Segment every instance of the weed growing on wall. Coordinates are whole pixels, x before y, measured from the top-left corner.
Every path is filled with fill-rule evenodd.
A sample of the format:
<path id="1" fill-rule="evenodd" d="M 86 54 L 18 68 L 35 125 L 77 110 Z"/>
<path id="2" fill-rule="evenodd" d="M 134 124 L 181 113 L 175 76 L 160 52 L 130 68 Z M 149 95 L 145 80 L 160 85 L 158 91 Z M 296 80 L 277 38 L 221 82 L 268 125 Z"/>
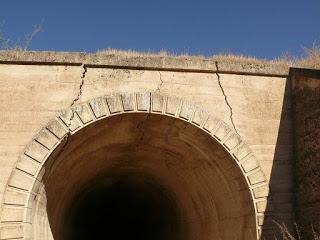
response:
<path id="1" fill-rule="evenodd" d="M 0 50 L 10 50 L 23 51 L 27 51 L 29 48 L 32 41 L 36 35 L 42 31 L 42 24 L 37 25 L 33 26 L 33 30 L 29 33 L 25 35 L 24 39 L 20 41 L 16 41 L 9 39 L 11 38 L 6 37 L 3 31 L 5 22 L 3 21 L 4 20 L 0 21 Z"/>

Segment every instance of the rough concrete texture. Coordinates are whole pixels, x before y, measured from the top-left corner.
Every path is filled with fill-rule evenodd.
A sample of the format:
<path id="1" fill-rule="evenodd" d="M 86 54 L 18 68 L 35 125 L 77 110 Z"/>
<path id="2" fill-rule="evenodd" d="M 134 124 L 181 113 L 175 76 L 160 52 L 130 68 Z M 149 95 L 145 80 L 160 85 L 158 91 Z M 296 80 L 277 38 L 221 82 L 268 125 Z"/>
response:
<path id="1" fill-rule="evenodd" d="M 140 56 L 135 54 L 115 53 L 73 53 L 71 54 L 67 52 L 38 52 L 16 51 L 0 51 L 0 62 L 19 62 L 24 64 L 41 63 L 69 64 L 76 65 L 85 64 L 91 66 L 119 67 L 129 69 L 144 69 L 157 70 L 155 69 L 182 71 L 186 72 L 190 71 L 195 72 L 213 72 L 217 71 L 216 64 L 217 60 L 219 63 L 219 71 L 222 72 L 261 75 L 287 76 L 289 72 L 288 64 L 277 64 L 276 62 L 243 60 L 238 62 L 230 61 L 220 61 L 214 58 L 208 58 L 192 56 L 174 56 L 148 55 L 148 54 Z"/>
<path id="2" fill-rule="evenodd" d="M 295 154 L 296 158 L 295 165 L 295 176 L 296 185 L 295 191 L 296 207 L 297 221 L 301 229 L 301 233 L 305 239 L 309 239 L 313 238 L 313 232 L 320 232 L 320 227 L 319 223 L 320 209 L 320 136 L 320 111 L 319 107 L 320 97 L 320 70 L 291 69 L 292 81 L 293 105 L 295 138 Z"/>
<path id="3" fill-rule="evenodd" d="M 150 215 L 158 216 L 156 225 L 163 226 L 153 230 L 160 232 L 163 239 L 256 239 L 262 234 L 264 238 L 271 239 L 275 231 L 274 220 L 291 226 L 293 221 L 292 206 L 293 183 L 292 168 L 291 100 L 285 72 L 273 72 L 246 68 L 241 70 L 237 68 L 225 71 L 219 62 L 140 58 L 129 59 L 116 57 L 101 59 L 76 53 L 23 53 L 8 52 L 1 53 L 0 76 L 0 132 L 0 175 L 1 223 L 0 239 L 79 239 L 76 226 L 87 223 L 89 205 L 98 199 L 86 193 L 93 192 L 102 198 L 112 192 L 120 196 L 107 206 L 102 206 L 101 212 L 112 215 L 108 209 L 117 208 L 112 204 L 123 201 L 122 196 L 140 205 L 149 206 L 148 211 L 140 209 L 145 219 Z M 134 192 L 141 192 L 144 200 L 135 199 Z M 75 216 L 84 216 L 81 223 L 75 223 Z M 102 225 L 99 229 L 90 231 L 103 232 L 106 227 Z M 143 220 L 135 229 L 147 226 Z M 125 232 L 130 224 L 124 224 L 121 231 Z M 149 239 L 149 234 L 138 232 L 145 235 L 141 239 Z M 132 217 L 137 217 L 137 213 L 129 211 Z M 102 222 L 114 223 L 106 218 Z M 151 205 L 158 198 L 157 206 Z M 165 222 L 172 223 L 168 227 Z"/>

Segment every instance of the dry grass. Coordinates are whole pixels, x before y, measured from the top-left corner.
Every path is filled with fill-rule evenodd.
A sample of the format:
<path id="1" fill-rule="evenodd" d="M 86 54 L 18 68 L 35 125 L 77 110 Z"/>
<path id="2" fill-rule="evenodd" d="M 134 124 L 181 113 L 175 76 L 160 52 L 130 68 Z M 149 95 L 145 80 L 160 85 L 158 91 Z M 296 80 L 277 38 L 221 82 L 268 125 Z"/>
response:
<path id="1" fill-rule="evenodd" d="M 111 48 L 103 50 L 100 50 L 95 54 L 100 55 L 114 55 L 122 57 L 160 57 L 172 57 L 186 59 L 206 59 L 229 63 L 239 63 L 246 64 L 265 65 L 265 64 L 272 65 L 276 65 L 280 67 L 286 68 L 291 67 L 299 67 L 316 69 L 320 69 L 320 45 L 315 45 L 311 48 L 306 48 L 305 47 L 303 57 L 297 58 L 286 56 L 279 57 L 272 60 L 260 59 L 255 57 L 249 56 L 239 55 L 230 53 L 228 54 L 219 54 L 207 57 L 200 55 L 190 55 L 187 53 L 180 54 L 170 53 L 164 50 L 157 52 L 153 52 L 149 51 L 145 52 L 140 52 L 132 50 L 120 50 Z"/>
<path id="2" fill-rule="evenodd" d="M 298 62 L 299 66 L 304 67 L 314 68 L 319 69 L 320 67 L 320 45 L 314 45 L 311 49 L 306 48 L 305 51 L 306 56 L 305 57 L 298 60 Z"/>
<path id="3" fill-rule="evenodd" d="M 165 50 L 162 50 L 158 52 L 146 51 L 126 50 L 117 49 L 111 48 L 107 48 L 109 49 L 100 50 L 95 53 L 98 55 L 113 55 L 121 57 L 167 57 L 171 57 L 185 59 L 191 59 L 189 58 L 196 59 L 201 59 L 205 57 L 201 55 L 191 55 L 187 53 L 178 54 L 174 53 L 171 53 Z"/>
<path id="4" fill-rule="evenodd" d="M 275 225 L 279 228 L 281 235 L 281 240 L 304 240 L 306 239 L 301 236 L 301 229 L 297 226 L 299 225 L 295 224 L 295 231 L 294 233 L 289 231 L 287 227 L 283 224 L 277 223 L 279 222 L 274 221 Z M 313 236 L 309 237 L 308 236 L 308 240 L 320 240 L 320 234 L 314 230 L 313 226 L 312 228 L 312 232 L 310 234 Z"/>
<path id="5" fill-rule="evenodd" d="M 37 25 L 33 26 L 33 29 L 29 34 L 25 35 L 24 39 L 21 41 L 13 41 L 5 36 L 3 32 L 2 31 L 4 25 L 4 21 L 0 21 L 0 50 L 6 50 L 23 51 L 27 51 L 34 37 L 43 30 L 42 28 L 42 24 Z"/>

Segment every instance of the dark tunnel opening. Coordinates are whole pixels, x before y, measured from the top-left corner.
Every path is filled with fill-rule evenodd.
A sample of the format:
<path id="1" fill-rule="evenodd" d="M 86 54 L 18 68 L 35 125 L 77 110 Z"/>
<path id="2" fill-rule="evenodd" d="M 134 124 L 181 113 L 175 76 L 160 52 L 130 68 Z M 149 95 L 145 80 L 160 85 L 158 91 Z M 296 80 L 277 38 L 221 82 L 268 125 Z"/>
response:
<path id="1" fill-rule="evenodd" d="M 186 122 L 152 114 L 146 120 L 146 115 L 136 114 L 114 116 L 97 122 L 88 126 L 71 136 L 67 145 L 63 145 L 52 153 L 46 164 L 42 180 L 45 186 L 46 212 L 53 239 L 58 240 L 106 239 L 111 240 L 129 239 L 134 240 L 167 240 L 256 239 L 256 223 L 254 207 L 246 179 L 234 160 L 219 143 L 204 131 Z"/>
<path id="2" fill-rule="evenodd" d="M 119 176 L 107 177 L 103 177 L 91 182 L 82 192 L 78 194 L 70 209 L 66 214 L 65 235 L 65 240 L 106 239 L 115 240 L 168 240 L 179 239 L 179 218 L 173 202 L 169 195 L 165 190 L 148 178 L 130 173 Z"/>

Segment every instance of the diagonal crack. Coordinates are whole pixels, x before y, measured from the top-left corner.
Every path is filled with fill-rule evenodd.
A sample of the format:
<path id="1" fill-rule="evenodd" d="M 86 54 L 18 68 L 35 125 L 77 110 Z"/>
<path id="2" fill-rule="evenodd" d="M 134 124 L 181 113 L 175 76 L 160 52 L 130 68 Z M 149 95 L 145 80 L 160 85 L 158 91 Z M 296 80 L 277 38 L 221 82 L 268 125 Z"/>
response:
<path id="1" fill-rule="evenodd" d="M 82 64 L 83 71 L 81 77 L 81 81 L 79 85 L 78 92 L 76 96 L 72 101 L 72 102 L 69 107 L 70 108 L 72 112 L 71 116 L 69 120 L 69 124 L 68 128 L 70 133 L 70 127 L 73 119 L 74 119 L 76 108 L 75 110 L 74 106 L 79 100 L 82 94 L 83 85 L 84 85 L 85 78 L 87 71 L 87 66 L 86 68 L 85 64 Z"/>
<path id="2" fill-rule="evenodd" d="M 82 64 L 81 66 L 83 70 L 81 77 L 81 81 L 79 85 L 78 92 L 76 96 L 72 101 L 69 107 L 71 110 L 71 115 L 68 124 L 68 132 L 66 136 L 67 136 L 68 138 L 71 133 L 71 128 L 70 130 L 71 125 L 76 113 L 76 109 L 74 107 L 75 105 L 79 100 L 82 94 L 82 91 L 85 80 L 86 75 L 87 71 L 87 68 L 85 64 Z"/>
<path id="3" fill-rule="evenodd" d="M 81 66 L 83 70 L 82 73 L 81 77 L 81 81 L 79 85 L 77 94 L 75 98 L 74 98 L 69 106 L 69 107 L 71 110 L 71 114 L 67 127 L 68 127 L 68 131 L 62 140 L 61 143 L 63 143 L 63 144 L 59 151 L 56 155 L 55 159 L 59 159 L 58 158 L 60 155 L 65 149 L 69 142 L 71 134 L 71 125 L 76 113 L 76 109 L 74 107 L 75 105 L 79 100 L 82 94 L 82 90 L 85 82 L 86 72 L 87 74 L 87 68 L 85 64 L 82 64 Z M 55 166 L 55 160 L 50 167 L 48 168 L 52 168 L 54 164 Z"/>
<path id="4" fill-rule="evenodd" d="M 82 94 L 82 90 L 84 83 L 85 77 L 87 72 L 87 68 L 85 64 L 80 65 L 82 66 L 83 70 L 81 78 L 81 81 L 79 86 L 79 90 L 76 96 L 73 100 L 71 104 L 70 103 L 70 108 L 73 107 L 80 98 Z"/>
<path id="5" fill-rule="evenodd" d="M 71 115 L 68 124 L 68 132 L 65 137 L 65 145 L 67 145 L 69 138 L 71 134 L 71 128 L 70 130 L 71 125 L 76 113 L 76 108 L 75 110 L 74 106 L 79 100 L 82 94 L 82 91 L 86 75 L 87 71 L 87 68 L 85 64 L 82 64 L 81 66 L 83 70 L 82 73 L 81 77 L 81 81 L 79 85 L 78 92 L 76 96 L 72 101 L 72 102 L 69 107 L 71 110 Z"/>
<path id="6" fill-rule="evenodd" d="M 228 100 L 228 98 L 226 94 L 222 85 L 220 77 L 219 72 L 218 62 L 216 60 L 215 62 L 216 70 L 216 74 L 219 86 L 224 97 L 226 105 L 227 105 L 230 111 L 230 120 L 234 130 L 237 134 L 238 135 L 240 136 L 235 126 L 235 124 L 233 118 L 233 110 Z"/>

